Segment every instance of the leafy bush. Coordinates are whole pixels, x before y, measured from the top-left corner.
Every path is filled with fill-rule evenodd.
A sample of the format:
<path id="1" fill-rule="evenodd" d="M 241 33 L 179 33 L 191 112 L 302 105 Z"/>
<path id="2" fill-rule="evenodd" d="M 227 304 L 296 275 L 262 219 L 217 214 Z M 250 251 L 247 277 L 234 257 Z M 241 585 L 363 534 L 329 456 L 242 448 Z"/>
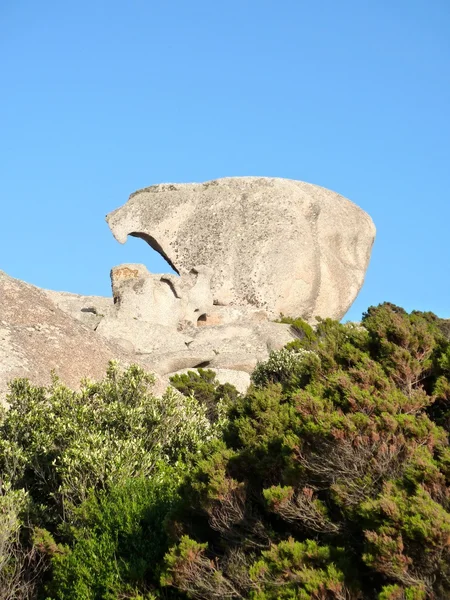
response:
<path id="1" fill-rule="evenodd" d="M 35 595 L 37 579 L 45 568 L 45 560 L 33 547 L 29 548 L 20 537 L 24 537 L 22 528 L 24 524 L 23 518 L 26 514 L 29 503 L 28 496 L 24 490 L 12 490 L 7 483 L 3 483 L 0 492 L 0 598 L 7 600 L 12 599 L 24 600 Z"/>
<path id="2" fill-rule="evenodd" d="M 345 597 L 347 593 L 343 573 L 335 563 L 346 563 L 342 550 L 337 549 L 333 550 L 326 546 L 321 546 L 316 542 L 311 540 L 301 543 L 290 538 L 275 545 L 268 550 L 262 552 L 261 558 L 252 565 L 249 570 L 250 581 L 255 590 L 250 590 L 250 599 L 255 600 L 279 600 L 297 598 L 301 600 L 307 600 L 311 598 Z"/>
<path id="3" fill-rule="evenodd" d="M 391 303 L 369 308 L 359 326 L 320 319 L 314 332 L 300 320 L 289 320 L 299 337 L 256 368 L 248 394 L 241 396 L 230 386 L 220 386 L 212 371 L 201 370 L 172 378 L 175 387 L 159 399 L 152 395 L 153 377 L 135 366 L 122 372 L 112 363 L 104 382 L 85 382 L 79 392 L 72 392 L 55 379 L 49 388 L 39 388 L 22 379 L 12 384 L 9 399 L 11 406 L 0 418 L 0 598 L 31 599 L 38 594 L 51 600 L 102 600 L 172 598 L 274 600 L 442 600 L 450 596 L 450 343 L 445 322 L 431 313 L 409 313 Z"/>
<path id="4" fill-rule="evenodd" d="M 186 397 L 171 388 L 159 399 L 152 394 L 154 378 L 135 365 L 124 371 L 112 362 L 104 380 L 97 383 L 85 381 L 78 393 L 68 389 L 55 378 L 49 387 L 36 387 L 26 380 L 17 380 L 11 384 L 8 399 L 11 408 L 2 412 L 0 423 L 0 465 L 4 494 L 0 498 L 0 598 L 31 598 L 43 567 L 50 568 L 46 576 L 47 593 L 54 598 L 89 599 L 134 597 L 151 598 L 156 566 L 167 548 L 167 539 L 163 524 L 166 513 L 178 497 L 176 491 L 182 477 L 203 445 L 215 437 L 217 432 L 206 416 L 206 408 L 192 396 Z"/>
<path id="5" fill-rule="evenodd" d="M 49 597 L 57 599 L 83 600 L 108 598 L 147 597 L 157 582 L 157 567 L 168 547 L 167 535 L 164 526 L 164 520 L 170 508 L 177 499 L 178 474 L 170 468 L 154 479 L 136 478 L 114 486 L 107 492 L 94 493 L 75 511 L 74 522 L 69 531 L 72 542 L 70 546 L 61 546 L 52 558 L 53 576 L 47 590 Z"/>
<path id="6" fill-rule="evenodd" d="M 282 315 L 278 322 L 290 325 L 292 330 L 296 335 L 299 338 L 303 340 L 314 341 L 316 338 L 313 327 L 301 318 L 293 318 Z"/>
<path id="7" fill-rule="evenodd" d="M 312 351 L 300 347 L 294 346 L 275 351 L 271 351 L 269 357 L 266 361 L 258 363 L 251 376 L 251 380 L 254 385 L 261 388 L 270 383 L 280 383 L 284 384 L 291 382 L 298 383 L 304 373 L 305 374 L 318 363 L 316 356 Z"/>
<path id="8" fill-rule="evenodd" d="M 72 391 L 55 379 L 49 388 L 35 387 L 26 380 L 18 380 L 12 383 L 8 400 L 11 408 L 4 412 L 0 426 L 0 463 L 2 471 L 15 487 L 27 489 L 35 503 L 44 505 L 48 516 L 57 521 L 67 518 L 67 512 L 87 498 L 92 489 L 107 489 L 112 485 L 124 483 L 130 478 L 150 476 L 162 461 L 168 464 L 184 463 L 189 453 L 195 453 L 202 444 L 214 436 L 214 431 L 206 416 L 205 408 L 192 397 L 186 397 L 169 388 L 161 398 L 154 397 L 151 391 L 154 378 L 135 365 L 121 373 L 116 364 L 111 364 L 105 379 L 99 383 L 85 382 L 79 392 Z"/>

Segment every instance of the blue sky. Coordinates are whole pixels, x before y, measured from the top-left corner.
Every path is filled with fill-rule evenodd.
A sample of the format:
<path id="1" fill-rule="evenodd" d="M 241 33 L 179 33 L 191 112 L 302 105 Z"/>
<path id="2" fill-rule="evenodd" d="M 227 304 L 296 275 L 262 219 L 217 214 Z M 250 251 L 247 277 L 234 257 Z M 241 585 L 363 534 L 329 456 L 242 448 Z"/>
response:
<path id="1" fill-rule="evenodd" d="M 0 98 L 0 270 L 39 286 L 88 294 L 110 295 L 109 269 L 122 262 L 143 262 L 154 272 L 168 271 L 164 263 L 142 240 L 130 239 L 124 247 L 115 242 L 104 220 L 105 214 L 124 203 L 133 190 L 156 183 L 202 181 L 225 176 L 251 175 L 288 177 L 322 185 L 345 195 L 370 213 L 379 229 L 364 287 L 347 316 L 357 320 L 368 306 L 387 300 L 411 309 L 430 310 L 450 318 L 450 34 L 450 2 L 446 0 L 269 0 L 127 0 L 79 0 L 75 2 L 20 0 L 0 0 L 1 93 Z"/>

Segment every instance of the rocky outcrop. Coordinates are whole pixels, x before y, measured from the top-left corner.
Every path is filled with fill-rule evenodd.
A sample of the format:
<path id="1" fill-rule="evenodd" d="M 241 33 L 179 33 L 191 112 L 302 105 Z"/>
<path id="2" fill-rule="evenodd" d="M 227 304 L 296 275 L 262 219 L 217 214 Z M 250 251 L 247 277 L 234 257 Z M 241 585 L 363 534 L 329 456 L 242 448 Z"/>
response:
<path id="1" fill-rule="evenodd" d="M 199 266 L 194 267 L 185 275 L 178 277 L 171 274 L 159 275 L 151 274 L 143 264 L 125 264 L 113 268 L 111 272 L 111 280 L 115 314 L 118 318 L 123 319 L 131 318 L 177 329 L 185 323 L 196 324 L 198 319 L 208 313 L 213 307 L 212 293 L 210 288 L 212 274 L 212 270 L 207 267 Z"/>
<path id="2" fill-rule="evenodd" d="M 321 187 L 297 181 L 272 178 L 242 177 L 221 179 L 200 184 L 162 184 L 143 189 L 131 195 L 127 203 L 107 216 L 109 226 L 118 241 L 125 242 L 128 235 L 141 237 L 157 250 L 180 275 L 187 275 L 195 265 L 204 265 L 212 270 L 211 288 L 214 305 L 264 311 L 269 319 L 281 314 L 312 320 L 316 315 L 338 319 L 342 318 L 354 300 L 364 280 L 376 230 L 369 216 L 354 204 L 336 193 Z"/>
<path id="3" fill-rule="evenodd" d="M 78 386 L 82 378 L 98 379 L 104 376 L 109 359 L 117 359 L 126 364 L 134 361 L 135 357 L 127 355 L 114 344 L 100 336 L 64 311 L 52 299 L 53 294 L 11 277 L 0 271 L 0 396 L 3 400 L 7 389 L 7 382 L 18 377 L 29 377 L 35 384 L 44 385 L 50 383 L 52 369 L 68 385 L 74 388 Z"/>
<path id="4" fill-rule="evenodd" d="M 59 308 L 71 317 L 76 319 L 91 329 L 95 330 L 102 319 L 109 314 L 110 314 L 113 308 L 113 299 L 99 296 L 86 296 L 73 293 L 48 290 L 41 290 L 46 293 L 50 300 Z"/>
<path id="5" fill-rule="evenodd" d="M 265 360 L 271 349 L 280 348 L 293 338 L 290 326 L 268 322 L 260 313 L 228 310 L 224 307 L 214 307 L 210 284 L 212 272 L 209 268 L 202 266 L 193 267 L 187 275 L 180 276 L 151 274 L 143 264 L 127 264 L 112 268 L 111 275 L 114 302 L 113 307 L 97 326 L 97 333 L 119 345 L 124 351 L 138 355 L 156 372 L 163 374 L 187 368 L 202 366 L 251 372 L 258 360 Z"/>
<path id="6" fill-rule="evenodd" d="M 0 273 L 0 396 L 5 394 L 7 381 L 15 377 L 28 377 L 38 384 L 49 384 L 51 369 L 68 385 L 75 388 L 83 377 L 95 379 L 103 377 L 109 360 L 118 359 L 124 364 L 136 363 L 158 374 L 158 389 L 162 391 L 172 373 L 201 366 L 214 369 L 220 381 L 229 381 L 244 389 L 257 362 L 266 360 L 270 352 L 281 348 L 297 336 L 289 325 L 274 322 L 280 313 L 313 321 L 315 316 L 341 318 L 355 298 L 363 282 L 375 233 L 371 217 L 337 193 L 310 184 L 282 179 L 248 177 L 223 179 L 202 184 L 158 185 L 136 192 L 123 207 L 108 215 L 108 222 L 116 238 L 123 243 L 129 235 L 141 237 L 162 255 L 178 274 L 151 274 L 143 264 L 123 264 L 111 270 L 112 298 L 92 297 L 40 289 Z"/>
<path id="7" fill-rule="evenodd" d="M 200 269 L 174 283 L 175 291 L 165 281 L 168 276 L 151 275 L 143 265 L 123 265 L 112 270 L 114 301 L 110 298 L 94 297 L 44 290 L 11 277 L 0 271 L 0 402 L 5 399 L 8 382 L 18 377 L 25 377 L 40 385 L 50 384 L 52 370 L 70 387 L 77 388 L 82 378 L 99 379 L 104 376 L 109 360 L 116 359 L 124 365 L 136 363 L 157 375 L 156 391 L 162 394 L 173 372 L 201 366 L 213 368 L 221 382 L 229 381 L 243 390 L 248 385 L 249 375 L 258 360 L 264 360 L 272 348 L 280 348 L 294 337 L 289 326 L 255 320 L 232 325 L 197 325 L 196 316 L 205 308 L 203 292 L 198 303 L 195 296 L 209 278 L 208 272 Z M 170 310 L 165 317 L 162 313 L 164 307 Z"/>

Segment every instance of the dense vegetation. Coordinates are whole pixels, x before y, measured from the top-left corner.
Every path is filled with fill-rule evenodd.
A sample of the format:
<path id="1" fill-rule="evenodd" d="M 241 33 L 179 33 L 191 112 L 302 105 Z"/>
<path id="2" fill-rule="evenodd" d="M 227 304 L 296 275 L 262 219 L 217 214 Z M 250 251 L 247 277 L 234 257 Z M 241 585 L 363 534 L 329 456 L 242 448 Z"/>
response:
<path id="1" fill-rule="evenodd" d="M 49 388 L 36 388 L 23 379 L 12 383 L 9 398 L 10 408 L 2 414 L 0 425 L 0 599 L 102 600 L 174 598 L 276 600 L 440 600 L 450 596 L 450 324 L 429 313 L 408 313 L 392 304 L 369 308 L 360 326 L 321 320 L 314 331 L 299 319 L 289 321 L 299 338 L 255 368 L 250 389 L 244 397 L 228 385 L 220 387 L 212 372 L 201 370 L 173 378 L 174 387 L 159 399 L 152 395 L 152 377 L 135 366 L 123 372 L 113 364 L 101 383 L 85 382 L 80 392 L 72 392 L 55 380 Z"/>

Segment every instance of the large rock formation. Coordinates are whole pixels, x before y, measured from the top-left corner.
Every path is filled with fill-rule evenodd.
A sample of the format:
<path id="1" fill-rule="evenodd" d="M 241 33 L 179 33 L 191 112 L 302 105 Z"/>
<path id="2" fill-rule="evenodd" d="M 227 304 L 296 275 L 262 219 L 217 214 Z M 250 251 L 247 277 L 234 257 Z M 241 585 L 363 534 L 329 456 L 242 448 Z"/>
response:
<path id="1" fill-rule="evenodd" d="M 264 361 L 271 349 L 280 348 L 294 338 L 289 326 L 268 321 L 260 312 L 240 310 L 235 313 L 225 310 L 214 320 L 215 310 L 210 285 L 212 272 L 209 268 L 202 266 L 193 267 L 188 274 L 179 276 L 151 274 L 143 264 L 127 264 L 112 268 L 111 275 L 114 304 L 96 328 L 97 333 L 115 342 L 126 352 L 136 353 L 155 371 L 162 374 L 197 366 L 206 366 L 251 372 L 259 359 Z"/>
<path id="2" fill-rule="evenodd" d="M 243 177 L 221 179 L 200 184 L 165 184 L 149 187 L 132 194 L 126 204 L 108 215 L 107 221 L 117 240 L 124 243 L 129 235 L 141 237 L 160 253 L 179 274 L 186 275 L 197 265 L 209 267 L 212 272 L 211 288 L 214 305 L 264 311 L 269 319 L 281 314 L 310 320 L 317 316 L 341 319 L 354 300 L 363 283 L 375 234 L 375 228 L 370 217 L 353 203 L 332 191 L 303 182 L 273 178 Z"/>
<path id="3" fill-rule="evenodd" d="M 45 385 L 50 383 L 52 370 L 61 377 L 66 384 L 76 388 L 84 377 L 95 379 L 103 377 L 109 360 L 118 359 L 125 364 L 133 361 L 135 357 L 126 354 L 114 344 L 100 336 L 64 311 L 59 308 L 52 298 L 54 294 L 10 277 L 0 270 L 0 399 L 4 398 L 8 381 L 17 377 L 28 377 L 36 384 Z M 87 308 L 92 302 L 85 304 L 79 300 L 81 315 L 83 306 Z"/>
<path id="4" fill-rule="evenodd" d="M 4 395 L 7 381 L 15 377 L 28 377 L 38 384 L 49 383 L 52 368 L 69 386 L 76 387 L 82 377 L 101 378 L 109 360 L 115 357 L 125 364 L 135 362 L 160 375 L 158 391 L 162 391 L 171 373 L 200 366 L 215 369 L 221 381 L 237 383 L 242 390 L 248 385 L 249 375 L 257 363 L 266 359 L 271 350 L 279 349 L 296 336 L 290 325 L 273 322 L 280 313 L 313 321 L 315 316 L 342 318 L 362 285 L 376 230 L 369 216 L 345 198 L 323 188 L 295 181 L 249 177 L 217 180 L 202 184 L 157 185 L 132 194 L 127 204 L 106 217 L 117 240 L 124 242 L 129 234 L 141 237 L 160 253 L 179 274 L 154 275 L 139 263 L 116 266 L 111 272 L 113 298 L 92 297 L 40 289 L 0 273 L 0 397 Z"/>

